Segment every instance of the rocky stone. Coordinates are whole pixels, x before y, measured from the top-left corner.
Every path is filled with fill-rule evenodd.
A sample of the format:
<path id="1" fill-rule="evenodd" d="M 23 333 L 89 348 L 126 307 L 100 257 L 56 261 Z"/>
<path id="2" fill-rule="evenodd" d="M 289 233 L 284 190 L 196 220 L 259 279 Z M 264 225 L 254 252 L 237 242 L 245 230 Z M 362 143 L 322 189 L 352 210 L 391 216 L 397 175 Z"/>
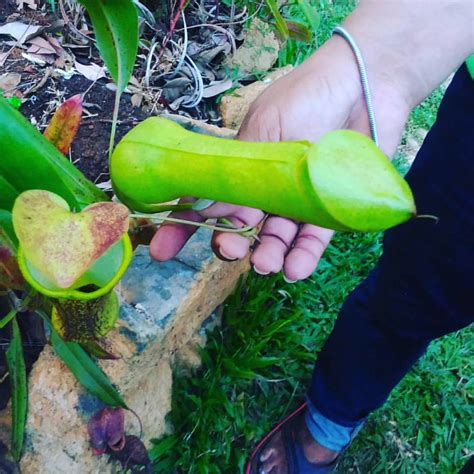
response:
<path id="1" fill-rule="evenodd" d="M 240 77 L 246 77 L 267 71 L 272 68 L 278 58 L 281 45 L 274 28 L 272 25 L 257 18 L 254 18 L 249 27 L 244 33 L 244 41 L 227 63 L 230 68 L 237 69 Z"/>
<path id="2" fill-rule="evenodd" d="M 275 81 L 287 74 L 293 69 L 291 65 L 278 69 L 269 74 L 266 78 L 235 90 L 232 94 L 226 95 L 222 98 L 219 108 L 223 121 L 224 126 L 233 130 L 238 130 L 251 105 L 264 90 Z"/>

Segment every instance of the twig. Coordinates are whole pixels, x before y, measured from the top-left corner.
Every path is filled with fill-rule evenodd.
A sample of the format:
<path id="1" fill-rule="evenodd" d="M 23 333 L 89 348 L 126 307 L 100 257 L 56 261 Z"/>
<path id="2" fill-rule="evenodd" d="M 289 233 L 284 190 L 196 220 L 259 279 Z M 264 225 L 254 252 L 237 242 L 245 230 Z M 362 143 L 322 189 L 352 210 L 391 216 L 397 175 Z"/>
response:
<path id="1" fill-rule="evenodd" d="M 177 11 L 171 22 L 169 31 L 168 32 L 163 41 L 161 49 L 158 55 L 157 62 L 159 63 L 164 53 L 165 49 L 173 34 L 175 30 L 176 26 L 177 23 L 184 9 L 187 0 L 180 0 L 180 3 Z"/>
<path id="2" fill-rule="evenodd" d="M 89 42 L 90 41 L 94 42 L 95 44 L 95 39 L 84 34 L 80 31 L 77 28 L 70 20 L 66 12 L 64 7 L 63 0 L 59 0 L 59 4 L 61 15 L 64 21 L 66 26 L 69 26 L 74 33 L 81 37 Z"/>

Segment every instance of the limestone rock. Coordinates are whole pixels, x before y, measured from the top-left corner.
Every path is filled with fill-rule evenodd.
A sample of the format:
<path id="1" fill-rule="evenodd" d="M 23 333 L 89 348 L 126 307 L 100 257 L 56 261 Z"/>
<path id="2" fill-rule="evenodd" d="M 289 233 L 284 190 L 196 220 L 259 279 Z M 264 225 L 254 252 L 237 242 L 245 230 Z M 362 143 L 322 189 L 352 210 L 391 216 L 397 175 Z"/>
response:
<path id="1" fill-rule="evenodd" d="M 242 44 L 228 61 L 228 67 L 238 69 L 240 77 L 245 77 L 259 73 L 265 72 L 272 68 L 278 58 L 280 47 L 280 42 L 273 26 L 257 18 L 254 18 L 248 30 L 244 32 L 245 38 Z"/>
<path id="2" fill-rule="evenodd" d="M 247 86 L 235 90 L 232 94 L 226 95 L 222 98 L 219 109 L 223 120 L 224 127 L 234 130 L 239 129 L 251 105 L 264 90 L 275 81 L 280 78 L 289 73 L 293 68 L 291 65 L 278 69 L 269 74 L 265 79 L 253 83 Z"/>

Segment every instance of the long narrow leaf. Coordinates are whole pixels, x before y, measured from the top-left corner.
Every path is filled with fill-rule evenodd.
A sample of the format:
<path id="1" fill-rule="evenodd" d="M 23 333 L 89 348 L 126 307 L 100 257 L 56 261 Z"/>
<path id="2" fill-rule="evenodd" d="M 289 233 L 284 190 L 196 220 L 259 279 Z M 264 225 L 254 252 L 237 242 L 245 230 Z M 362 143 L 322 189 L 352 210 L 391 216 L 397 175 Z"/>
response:
<path id="1" fill-rule="evenodd" d="M 300 7 L 303 13 L 310 24 L 313 31 L 315 33 L 319 27 L 320 23 L 320 16 L 315 7 L 310 4 L 309 0 L 297 0 Z"/>
<path id="2" fill-rule="evenodd" d="M 0 329 L 3 329 L 9 322 L 13 320 L 17 313 L 17 309 L 13 309 L 7 313 L 8 314 L 1 319 L 0 320 Z"/>
<path id="3" fill-rule="evenodd" d="M 59 335 L 52 329 L 51 340 L 55 352 L 71 371 L 81 385 L 90 393 L 98 398 L 105 404 L 112 407 L 120 407 L 128 409 L 127 405 L 120 394 L 113 386 L 106 375 L 101 369 L 82 348 L 78 343 L 63 341 Z"/>
<path id="4" fill-rule="evenodd" d="M 11 440 L 11 449 L 13 457 L 16 461 L 20 460 L 23 448 L 27 410 L 27 385 L 26 370 L 22 346 L 21 336 L 17 321 L 13 318 L 12 325 L 12 338 L 8 349 L 6 353 L 6 359 L 9 373 L 12 396 L 12 416 L 13 422 Z"/>
<path id="5" fill-rule="evenodd" d="M 50 320 L 43 311 L 36 312 L 40 315 L 51 330 L 51 343 L 57 355 L 69 369 L 73 374 L 79 383 L 90 393 L 98 398 L 105 404 L 112 407 L 121 407 L 128 410 L 128 408 L 122 397 L 112 384 L 105 373 L 101 369 L 92 359 L 79 344 L 65 341 L 59 336 L 51 324 Z"/>
<path id="6" fill-rule="evenodd" d="M 85 7 L 91 18 L 93 24 L 99 51 L 109 71 L 117 86 L 119 92 L 123 92 L 131 76 L 134 66 L 138 48 L 138 13 L 132 0 L 79 0 Z"/>
<path id="7" fill-rule="evenodd" d="M 265 0 L 275 20 L 277 28 L 283 39 L 286 40 L 289 36 L 289 32 L 287 24 L 282 16 L 279 11 L 278 4 L 276 0 Z"/>

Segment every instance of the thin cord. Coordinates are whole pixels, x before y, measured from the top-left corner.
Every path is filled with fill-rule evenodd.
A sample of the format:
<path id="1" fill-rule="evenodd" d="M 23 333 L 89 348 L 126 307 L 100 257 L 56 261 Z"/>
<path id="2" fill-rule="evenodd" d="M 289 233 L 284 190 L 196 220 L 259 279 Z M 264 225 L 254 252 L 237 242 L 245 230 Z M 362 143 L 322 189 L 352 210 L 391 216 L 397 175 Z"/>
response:
<path id="1" fill-rule="evenodd" d="M 378 147 L 378 137 L 375 117 L 367 74 L 367 70 L 363 58 L 362 54 L 354 39 L 352 37 L 343 27 L 335 27 L 332 34 L 338 34 L 346 40 L 350 46 L 355 56 L 360 76 L 364 97 L 366 102 L 371 138 Z"/>

